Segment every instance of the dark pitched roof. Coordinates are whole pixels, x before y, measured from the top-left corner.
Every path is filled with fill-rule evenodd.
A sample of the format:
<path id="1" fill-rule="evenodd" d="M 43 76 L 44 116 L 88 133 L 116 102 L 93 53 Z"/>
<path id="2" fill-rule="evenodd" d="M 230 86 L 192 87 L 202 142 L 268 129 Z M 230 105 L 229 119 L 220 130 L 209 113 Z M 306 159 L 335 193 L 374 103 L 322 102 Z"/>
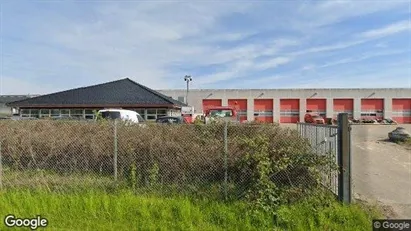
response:
<path id="1" fill-rule="evenodd" d="M 86 106 L 104 107 L 115 106 L 159 106 L 178 107 L 185 106 L 185 104 L 160 93 L 147 87 L 137 83 L 128 78 L 120 80 L 79 88 L 69 90 L 36 97 L 12 102 L 7 104 L 8 106 L 17 107 L 53 107 L 66 107 L 73 106 L 77 107 Z"/>

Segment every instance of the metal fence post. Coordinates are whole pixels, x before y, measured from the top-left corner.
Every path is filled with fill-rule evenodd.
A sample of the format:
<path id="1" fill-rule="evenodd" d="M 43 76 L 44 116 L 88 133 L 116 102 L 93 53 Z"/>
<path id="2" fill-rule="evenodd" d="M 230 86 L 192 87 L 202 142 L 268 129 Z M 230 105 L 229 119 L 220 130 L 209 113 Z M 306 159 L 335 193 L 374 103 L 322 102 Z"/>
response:
<path id="1" fill-rule="evenodd" d="M 350 142 L 350 135 L 348 117 L 348 113 L 339 113 L 338 116 L 338 164 L 339 168 L 338 187 L 338 197 L 340 201 L 347 203 L 351 203 L 351 165 Z"/>
<path id="2" fill-rule="evenodd" d="M 226 120 L 224 128 L 224 196 L 225 200 L 227 200 L 227 196 L 228 192 L 227 193 L 228 183 L 228 162 L 227 158 L 228 152 L 228 134 L 227 136 L 228 130 L 228 123 Z"/>
<path id="3" fill-rule="evenodd" d="M 117 120 L 114 120 L 114 153 L 113 157 L 114 175 L 114 179 L 116 182 L 118 177 L 117 166 L 118 150 L 118 145 L 117 128 Z"/>

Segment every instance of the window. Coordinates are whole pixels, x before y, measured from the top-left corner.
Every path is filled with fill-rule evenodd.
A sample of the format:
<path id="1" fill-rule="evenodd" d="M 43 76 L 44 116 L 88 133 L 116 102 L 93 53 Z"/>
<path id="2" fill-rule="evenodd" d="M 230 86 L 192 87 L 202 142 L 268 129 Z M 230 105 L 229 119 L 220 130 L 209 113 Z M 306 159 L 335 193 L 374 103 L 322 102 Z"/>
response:
<path id="1" fill-rule="evenodd" d="M 140 117 L 143 117 L 144 119 L 145 115 L 145 109 L 140 109 L 136 108 L 138 109 L 130 109 L 136 112 L 142 116 Z"/>
<path id="2" fill-rule="evenodd" d="M 29 117 L 30 115 L 30 109 L 21 109 L 21 111 L 20 111 L 22 116 L 25 117 Z"/>
<path id="3" fill-rule="evenodd" d="M 165 109 L 158 109 L 157 112 L 157 114 L 167 114 L 167 110 Z"/>
<path id="4" fill-rule="evenodd" d="M 281 110 L 280 115 L 284 117 L 288 117 L 299 116 L 299 110 Z"/>
<path id="5" fill-rule="evenodd" d="M 120 119 L 121 115 L 120 112 L 114 111 L 103 111 L 105 112 L 101 112 L 101 117 L 105 119 Z"/>
<path id="6" fill-rule="evenodd" d="M 374 110 L 370 110 L 368 111 L 362 111 L 361 114 L 362 117 L 381 117 L 383 116 L 383 112 L 381 111 Z"/>
<path id="7" fill-rule="evenodd" d="M 135 111 L 141 115 L 144 115 L 145 113 L 145 109 L 137 109 L 133 110 Z"/>
<path id="8" fill-rule="evenodd" d="M 361 116 L 377 116 L 377 113 L 361 113 Z"/>
<path id="9" fill-rule="evenodd" d="M 233 115 L 233 111 L 231 110 L 210 110 L 210 114 L 213 118 L 214 116 L 218 117 L 232 117 Z"/>
<path id="10" fill-rule="evenodd" d="M 392 114 L 394 117 L 403 117 L 403 116 L 407 117 L 411 116 L 411 110 L 403 110 L 401 111 L 393 111 Z"/>
<path id="11" fill-rule="evenodd" d="M 61 116 L 69 116 L 70 112 L 70 110 L 66 109 L 62 109 L 60 110 Z"/>
<path id="12" fill-rule="evenodd" d="M 56 116 L 60 116 L 60 110 L 58 109 L 52 109 L 51 112 L 51 116 L 55 117 Z"/>
<path id="13" fill-rule="evenodd" d="M 257 116 L 263 116 L 261 117 L 268 116 L 273 116 L 273 111 L 269 110 L 270 111 L 258 110 L 256 111 L 254 111 L 254 115 Z"/>
<path id="14" fill-rule="evenodd" d="M 157 118 L 157 116 L 155 115 L 147 115 L 147 120 L 156 120 Z"/>
<path id="15" fill-rule="evenodd" d="M 83 110 L 81 109 L 71 109 L 70 112 L 70 114 L 77 115 L 81 114 L 82 115 L 83 114 Z"/>
<path id="16" fill-rule="evenodd" d="M 155 109 L 149 108 L 151 109 L 147 109 L 146 112 L 147 113 L 146 116 L 147 120 L 155 120 L 160 117 L 168 115 L 167 114 L 167 110 L 165 109 Z"/>
<path id="17" fill-rule="evenodd" d="M 30 112 L 30 116 L 33 117 L 39 118 L 39 112 L 41 112 L 37 109 L 31 109 Z"/>
<path id="18" fill-rule="evenodd" d="M 48 109 L 41 109 L 40 112 L 40 118 L 43 117 L 49 117 L 50 115 L 50 110 Z"/>
<path id="19" fill-rule="evenodd" d="M 157 114 L 157 110 L 155 109 L 147 109 L 147 114 Z"/>
<path id="20" fill-rule="evenodd" d="M 167 109 L 158 109 L 157 112 L 157 118 L 165 116 L 167 116 Z"/>
<path id="21" fill-rule="evenodd" d="M 94 111 L 90 109 L 86 109 L 85 112 L 85 118 L 88 119 L 94 119 L 95 117 Z"/>
<path id="22" fill-rule="evenodd" d="M 84 116 L 83 114 L 83 110 L 81 109 L 71 109 L 70 112 L 70 117 L 78 118 L 82 118 Z"/>

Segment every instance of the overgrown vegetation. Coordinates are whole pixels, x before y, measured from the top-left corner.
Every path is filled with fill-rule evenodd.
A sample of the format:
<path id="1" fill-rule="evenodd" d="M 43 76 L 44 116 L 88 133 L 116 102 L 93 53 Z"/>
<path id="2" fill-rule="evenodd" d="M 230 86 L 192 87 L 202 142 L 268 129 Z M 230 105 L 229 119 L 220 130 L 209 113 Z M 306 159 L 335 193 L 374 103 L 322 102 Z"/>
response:
<path id="1" fill-rule="evenodd" d="M 143 229 L 216 230 L 280 230 L 369 230 L 371 217 L 376 217 L 378 213 L 367 213 L 357 206 L 341 206 L 320 184 L 324 168 L 335 172 L 334 161 L 327 157 L 314 154 L 310 145 L 293 130 L 280 128 L 277 124 L 264 125 L 257 123 L 242 125 L 227 125 L 227 140 L 224 139 L 224 124 L 218 123 L 210 125 L 164 125 L 150 124 L 144 127 L 120 124 L 114 127 L 112 122 L 104 121 L 98 122 L 56 121 L 9 121 L 0 123 L 1 145 L 3 165 L 3 194 L 0 198 L 0 212 L 5 213 L 13 212 L 21 216 L 32 216 L 41 214 L 48 218 L 54 229 L 70 228 L 74 230 L 80 229 L 117 230 Z M 117 165 L 114 165 L 114 154 L 117 153 Z M 114 166 L 119 170 L 114 174 Z"/>
<path id="2" fill-rule="evenodd" d="M 345 206 L 334 201 L 323 198 L 311 197 L 292 205 L 283 205 L 278 208 L 278 219 L 274 220 L 269 213 L 262 213 L 258 216 L 247 215 L 248 206 L 242 202 L 219 202 L 211 200 L 194 200 L 182 197 L 162 198 L 155 196 L 144 196 L 136 195 L 129 191 L 110 193 L 95 191 L 84 192 L 79 194 L 59 194 L 40 191 L 25 191 L 18 190 L 0 193 L 0 214 L 4 216 L 11 213 L 19 217 L 34 217 L 39 214 L 49 220 L 47 229 L 52 230 L 298 230 L 304 231 L 315 230 L 371 230 L 371 219 L 380 217 L 377 211 L 372 210 L 368 214 L 357 205 Z M 1 229 L 6 229 L 3 223 Z"/>
<path id="3" fill-rule="evenodd" d="M 231 200 L 244 197 L 256 181 L 263 183 L 255 174 L 260 170 L 254 169 L 253 163 L 244 164 L 245 158 L 253 156 L 252 152 L 259 153 L 266 158 L 268 171 L 265 175 L 265 183 L 274 182 L 282 189 L 293 187 L 294 192 L 301 192 L 314 185 L 317 177 L 312 169 L 323 164 L 322 160 L 312 153 L 309 145 L 295 131 L 281 128 L 277 124 L 271 125 L 252 124 L 246 125 L 229 125 L 227 142 L 228 152 L 224 158 L 224 124 L 200 125 L 164 125 L 150 124 L 145 127 L 117 124 L 117 138 L 114 137 L 114 124 L 108 121 L 94 122 L 62 121 L 8 121 L 0 123 L 0 132 L 2 139 L 2 150 L 3 166 L 12 172 L 21 171 L 44 171 L 62 175 L 88 174 L 97 177 L 112 177 L 114 173 L 114 152 L 117 151 L 117 165 L 119 185 L 128 184 L 130 188 L 143 189 L 150 187 L 162 187 L 173 188 L 177 191 L 195 191 L 209 188 L 216 197 L 222 195 L 223 184 L 229 190 L 225 192 Z M 252 142 L 260 142 L 260 144 L 252 146 Z M 225 183 L 225 173 L 229 177 Z M 116 139 L 117 149 L 113 146 Z M 225 157 L 228 165 L 224 165 Z M 204 191 L 204 195 L 212 195 Z M 53 189 L 53 184 L 49 187 Z"/>

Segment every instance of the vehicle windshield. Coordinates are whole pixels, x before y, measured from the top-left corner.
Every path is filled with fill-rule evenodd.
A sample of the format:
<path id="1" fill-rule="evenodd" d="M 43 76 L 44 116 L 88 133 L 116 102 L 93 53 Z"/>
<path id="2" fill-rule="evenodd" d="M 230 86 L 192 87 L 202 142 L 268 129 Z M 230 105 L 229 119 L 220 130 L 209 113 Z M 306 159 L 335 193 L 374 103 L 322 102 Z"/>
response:
<path id="1" fill-rule="evenodd" d="M 233 115 L 233 111 L 231 110 L 225 109 L 227 110 L 210 110 L 210 116 L 215 117 L 232 117 Z"/>
<path id="2" fill-rule="evenodd" d="M 101 117 L 104 119 L 120 119 L 121 117 L 121 116 L 120 112 L 116 111 L 103 111 L 105 112 L 101 112 Z"/>

